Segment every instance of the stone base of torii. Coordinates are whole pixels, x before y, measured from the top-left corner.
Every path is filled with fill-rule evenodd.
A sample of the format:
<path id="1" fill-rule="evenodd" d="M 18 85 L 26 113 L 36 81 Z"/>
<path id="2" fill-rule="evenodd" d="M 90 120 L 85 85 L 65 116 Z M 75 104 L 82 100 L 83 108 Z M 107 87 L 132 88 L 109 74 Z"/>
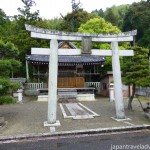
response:
<path id="1" fill-rule="evenodd" d="M 108 56 L 112 56 L 112 62 L 113 74 L 114 84 L 115 98 L 116 116 L 113 118 L 119 120 L 123 120 L 127 119 L 128 120 L 125 115 L 123 98 L 122 89 L 121 73 L 120 66 L 120 61 L 119 56 L 132 56 L 134 55 L 133 50 L 118 50 L 118 42 L 120 42 L 133 41 L 133 37 L 135 36 L 137 32 L 136 30 L 128 32 L 111 35 L 107 34 L 107 35 L 102 34 L 96 35 L 98 34 L 73 33 L 68 33 L 57 31 L 53 31 L 32 26 L 28 25 L 25 25 L 27 30 L 31 32 L 31 37 L 36 38 L 44 39 L 48 39 L 51 40 L 50 43 L 50 47 L 48 55 L 50 55 L 49 64 L 49 71 L 48 102 L 48 115 L 47 120 L 48 121 L 44 122 L 44 126 L 59 126 L 60 122 L 56 120 L 57 104 L 57 84 L 58 62 L 58 40 L 61 41 L 82 41 L 82 49 L 78 54 L 75 50 L 75 55 L 91 55 Z M 105 50 L 91 49 L 91 43 L 92 41 L 97 42 L 107 42 L 111 43 L 111 50 Z M 70 55 L 74 55 L 74 52 L 73 54 L 74 49 L 69 49 L 69 51 L 72 51 Z M 61 55 L 63 55 L 62 52 Z M 67 54 L 66 52 L 65 55 Z"/>

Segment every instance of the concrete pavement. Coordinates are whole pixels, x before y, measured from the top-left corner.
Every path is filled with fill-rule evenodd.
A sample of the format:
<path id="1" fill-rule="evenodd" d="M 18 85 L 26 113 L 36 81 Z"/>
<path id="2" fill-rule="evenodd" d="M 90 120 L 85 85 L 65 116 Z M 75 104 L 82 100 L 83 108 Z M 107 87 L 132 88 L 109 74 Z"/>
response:
<path id="1" fill-rule="evenodd" d="M 44 135 L 46 136 L 50 134 L 51 135 L 57 134 L 58 135 L 60 133 L 65 134 L 80 132 L 94 132 L 107 131 L 111 131 L 121 129 L 127 129 L 131 130 L 131 126 L 134 129 L 139 129 L 143 126 L 144 127 L 150 126 L 150 121 L 144 117 L 144 114 L 140 106 L 139 102 L 135 99 L 133 102 L 133 111 L 128 111 L 127 106 L 127 99 L 124 99 L 125 105 L 125 113 L 127 117 L 131 119 L 131 120 L 120 121 L 120 122 L 114 120 L 110 117 L 115 117 L 115 102 L 109 102 L 109 99 L 100 97 L 96 98 L 96 101 L 87 102 L 80 102 L 84 105 L 95 112 L 100 115 L 99 117 L 95 117 L 91 119 L 77 120 L 72 119 L 70 118 L 64 119 L 58 103 L 57 106 L 57 120 L 59 120 L 61 124 L 61 126 L 56 127 L 56 132 L 54 133 L 50 133 L 50 128 L 48 127 L 44 127 L 44 123 L 47 119 L 47 102 L 40 102 L 36 101 L 36 98 L 32 97 L 24 97 L 23 102 L 23 104 L 18 104 L 18 103 L 11 105 L 4 105 L 0 106 L 0 115 L 5 117 L 5 121 L 7 121 L 7 126 L 1 130 L 0 128 L 0 139 L 4 139 L 9 137 L 13 137 L 34 136 L 39 135 L 43 136 Z"/>

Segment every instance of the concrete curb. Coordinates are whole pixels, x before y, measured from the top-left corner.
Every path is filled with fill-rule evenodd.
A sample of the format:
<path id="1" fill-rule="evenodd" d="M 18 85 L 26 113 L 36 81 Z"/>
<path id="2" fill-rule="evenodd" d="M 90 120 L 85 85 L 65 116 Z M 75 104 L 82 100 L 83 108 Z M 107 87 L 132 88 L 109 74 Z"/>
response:
<path id="1" fill-rule="evenodd" d="M 0 137 L 0 142 L 14 140 L 20 140 L 29 139 L 40 138 L 49 137 L 62 136 L 77 135 L 90 134 L 88 135 L 93 134 L 110 133 L 118 132 L 129 131 L 135 131 L 147 129 L 149 130 L 150 129 L 150 125 L 136 125 L 134 126 L 127 126 L 119 127 L 105 128 L 101 128 L 85 130 L 81 130 L 67 131 L 60 132 L 46 133 L 42 133 L 34 134 L 36 133 L 31 134 L 27 134 L 11 136 L 4 136 Z"/>

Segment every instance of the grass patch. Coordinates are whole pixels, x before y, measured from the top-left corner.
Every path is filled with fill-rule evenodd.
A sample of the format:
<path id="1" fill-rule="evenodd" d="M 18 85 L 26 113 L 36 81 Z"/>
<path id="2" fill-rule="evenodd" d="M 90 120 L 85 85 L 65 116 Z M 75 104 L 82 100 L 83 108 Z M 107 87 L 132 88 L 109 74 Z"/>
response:
<path id="1" fill-rule="evenodd" d="M 7 104 L 12 104 L 16 103 L 16 102 L 15 98 L 14 98 L 10 96 L 0 96 L 0 105 Z"/>

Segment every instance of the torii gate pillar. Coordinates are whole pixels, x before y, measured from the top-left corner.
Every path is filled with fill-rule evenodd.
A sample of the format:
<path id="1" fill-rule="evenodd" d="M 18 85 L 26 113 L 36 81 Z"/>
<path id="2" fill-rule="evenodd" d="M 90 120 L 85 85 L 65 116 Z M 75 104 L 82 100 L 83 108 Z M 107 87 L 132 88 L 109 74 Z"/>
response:
<path id="1" fill-rule="evenodd" d="M 119 42 L 115 41 L 111 43 L 112 55 L 112 61 L 113 75 L 114 85 L 115 93 L 115 97 L 116 113 L 116 118 L 119 119 L 125 119 L 124 104 L 123 100 L 122 87 L 121 74 L 120 65 L 119 54 L 118 47 L 118 43 Z"/>
<path id="2" fill-rule="evenodd" d="M 60 124 L 60 123 L 57 119 L 56 121 L 57 107 L 57 82 L 58 66 L 58 41 L 54 39 L 52 39 L 50 43 L 50 49 L 49 66 L 49 74 L 48 89 L 49 93 L 48 91 L 48 116 L 47 121 L 44 122 L 44 126 L 59 126 Z"/>

